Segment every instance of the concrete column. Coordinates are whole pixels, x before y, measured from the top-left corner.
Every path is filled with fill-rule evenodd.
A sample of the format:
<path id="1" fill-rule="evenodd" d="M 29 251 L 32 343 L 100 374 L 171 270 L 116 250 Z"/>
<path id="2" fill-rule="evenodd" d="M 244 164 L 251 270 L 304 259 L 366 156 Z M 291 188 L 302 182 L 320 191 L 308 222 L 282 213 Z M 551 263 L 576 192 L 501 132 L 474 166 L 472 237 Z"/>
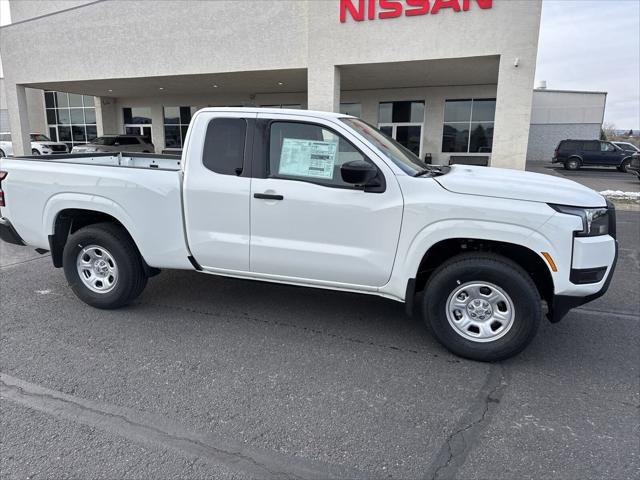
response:
<path id="1" fill-rule="evenodd" d="M 525 169 L 532 105 L 533 87 L 535 72 L 535 56 L 528 61 L 522 58 L 518 59 L 517 66 L 515 57 L 502 55 L 500 60 L 495 119 L 493 146 L 493 151 L 491 157 L 491 166 L 504 168 Z"/>
<path id="2" fill-rule="evenodd" d="M 339 112 L 340 96 L 340 71 L 338 67 L 334 65 L 313 65 L 308 68 L 308 99 L 307 101 L 309 110 L 314 110 L 334 112 Z"/>
<path id="3" fill-rule="evenodd" d="M 433 93 L 425 99 L 425 122 L 423 130 L 423 153 L 431 153 L 432 157 L 432 163 L 444 165 L 448 164 L 448 154 L 441 153 L 442 147 L 443 123 L 445 103 L 445 98 L 439 95 Z"/>
<path id="4" fill-rule="evenodd" d="M 163 107 L 162 105 L 155 104 L 150 107 L 151 112 L 152 126 L 152 140 L 155 147 L 155 153 L 162 153 L 162 151 L 165 147 L 164 126 L 164 122 Z"/>
<path id="5" fill-rule="evenodd" d="M 14 83 L 6 82 L 6 96 L 8 112 L 10 123 L 13 151 L 15 156 L 31 155 L 30 128 L 26 92 L 24 85 L 17 85 Z"/>
<path id="6" fill-rule="evenodd" d="M 49 135 L 47 118 L 46 117 L 44 97 L 44 90 L 38 89 L 25 88 L 25 92 L 29 111 L 29 121 L 31 132 Z"/>
<path id="7" fill-rule="evenodd" d="M 121 129 L 118 125 L 115 99 L 108 97 L 94 97 L 94 101 L 96 117 L 97 136 L 102 136 L 108 134 L 112 134 L 121 133 Z"/>

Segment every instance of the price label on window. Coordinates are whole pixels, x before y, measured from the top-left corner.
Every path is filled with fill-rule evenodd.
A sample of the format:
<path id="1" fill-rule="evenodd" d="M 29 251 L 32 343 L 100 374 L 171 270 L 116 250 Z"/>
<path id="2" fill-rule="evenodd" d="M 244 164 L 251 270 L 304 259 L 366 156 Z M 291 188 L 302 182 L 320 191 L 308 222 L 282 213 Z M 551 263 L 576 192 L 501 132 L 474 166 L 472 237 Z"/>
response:
<path id="1" fill-rule="evenodd" d="M 280 175 L 332 179 L 333 177 L 338 144 L 337 142 L 329 142 L 287 138 L 283 138 L 282 150 L 278 172 Z"/>

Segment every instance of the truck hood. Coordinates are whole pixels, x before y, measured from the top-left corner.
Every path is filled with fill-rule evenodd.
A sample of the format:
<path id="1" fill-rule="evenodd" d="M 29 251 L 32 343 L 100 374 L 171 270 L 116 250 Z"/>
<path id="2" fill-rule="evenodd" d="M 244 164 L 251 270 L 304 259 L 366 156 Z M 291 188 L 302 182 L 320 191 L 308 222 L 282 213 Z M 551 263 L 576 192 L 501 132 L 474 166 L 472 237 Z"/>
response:
<path id="1" fill-rule="evenodd" d="M 550 175 L 501 168 L 454 165 L 448 174 L 434 178 L 444 188 L 452 192 L 463 194 L 548 203 L 582 207 L 602 207 L 606 205 L 606 200 L 598 193 L 573 181 Z"/>

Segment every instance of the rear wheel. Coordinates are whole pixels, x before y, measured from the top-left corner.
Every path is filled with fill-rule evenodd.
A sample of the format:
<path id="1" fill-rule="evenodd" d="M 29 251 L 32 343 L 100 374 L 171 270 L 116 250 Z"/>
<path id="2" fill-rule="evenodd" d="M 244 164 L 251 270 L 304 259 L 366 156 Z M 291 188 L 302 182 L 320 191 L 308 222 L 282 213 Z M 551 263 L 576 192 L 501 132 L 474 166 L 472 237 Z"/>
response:
<path id="1" fill-rule="evenodd" d="M 580 167 L 580 160 L 574 157 L 567 160 L 566 160 L 564 164 L 564 168 L 567 170 L 578 170 Z"/>
<path id="2" fill-rule="evenodd" d="M 63 265 L 66 278 L 73 291 L 82 301 L 97 308 L 112 309 L 120 307 L 134 300 L 143 290 L 147 282 L 141 258 L 131 238 L 125 230 L 113 223 L 101 223 L 82 228 L 68 237 L 63 253 Z"/>
<path id="3" fill-rule="evenodd" d="M 520 267 L 509 259 L 494 254 L 470 253 L 452 258 L 437 269 L 429 279 L 424 299 L 423 312 L 426 321 L 439 341 L 452 352 L 466 358 L 483 361 L 494 361 L 508 358 L 522 351 L 533 339 L 537 331 L 542 315 L 541 299 L 536 287 L 528 274 Z"/>
<path id="4" fill-rule="evenodd" d="M 0 149 L 0 158 L 2 158 L 6 157 L 5 153 L 4 151 Z"/>

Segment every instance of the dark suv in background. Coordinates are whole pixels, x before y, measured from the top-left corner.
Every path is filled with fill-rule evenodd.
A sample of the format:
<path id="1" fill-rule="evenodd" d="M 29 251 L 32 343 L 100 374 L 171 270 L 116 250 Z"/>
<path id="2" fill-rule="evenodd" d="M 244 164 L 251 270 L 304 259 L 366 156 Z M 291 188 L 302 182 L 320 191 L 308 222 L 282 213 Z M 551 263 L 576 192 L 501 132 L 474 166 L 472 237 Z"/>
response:
<path id="1" fill-rule="evenodd" d="M 595 140 L 562 140 L 556 148 L 552 162 L 555 163 L 563 163 L 566 170 L 576 170 L 582 167 L 593 166 L 610 166 L 615 167 L 622 172 L 626 172 L 627 168 L 631 161 L 633 154 L 615 145 L 611 142 Z"/>

